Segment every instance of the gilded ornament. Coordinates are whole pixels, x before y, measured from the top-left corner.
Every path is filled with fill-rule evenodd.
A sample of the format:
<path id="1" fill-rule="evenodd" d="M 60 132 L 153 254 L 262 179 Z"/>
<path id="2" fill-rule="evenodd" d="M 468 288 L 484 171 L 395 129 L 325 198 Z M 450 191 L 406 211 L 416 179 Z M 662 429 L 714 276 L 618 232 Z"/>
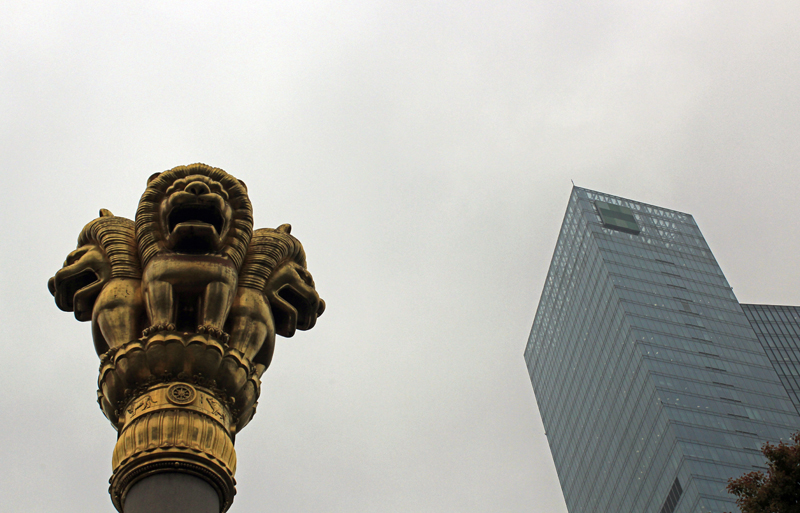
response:
<path id="1" fill-rule="evenodd" d="M 288 224 L 253 231 L 252 208 L 244 182 L 217 168 L 195 163 L 151 175 L 133 221 L 104 210 L 80 232 L 77 249 L 69 254 L 62 268 L 47 282 L 59 309 L 73 312 L 79 321 L 91 321 L 94 345 L 101 361 L 97 392 L 100 408 L 120 434 L 113 454 L 110 493 L 115 507 L 122 513 L 126 494 L 137 481 L 155 473 L 180 471 L 203 478 L 218 492 L 222 512 L 231 505 L 235 491 L 235 435 L 253 418 L 260 393 L 260 377 L 271 363 L 276 335 L 292 337 L 296 330 L 309 330 L 326 308 L 306 267 L 306 254 Z"/>
<path id="2" fill-rule="evenodd" d="M 196 393 L 192 386 L 184 383 L 177 383 L 172 385 L 168 388 L 167 395 L 168 400 L 173 404 L 178 405 L 185 405 L 190 404 L 194 401 Z"/>

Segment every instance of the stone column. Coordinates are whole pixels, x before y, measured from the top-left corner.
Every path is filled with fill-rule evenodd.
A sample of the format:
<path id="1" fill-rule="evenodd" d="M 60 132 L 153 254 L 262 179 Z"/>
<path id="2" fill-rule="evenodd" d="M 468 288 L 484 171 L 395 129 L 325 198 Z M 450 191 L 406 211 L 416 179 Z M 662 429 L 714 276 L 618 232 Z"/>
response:
<path id="1" fill-rule="evenodd" d="M 215 489 L 204 480 L 189 474 L 166 472 L 147 477 L 134 484 L 127 493 L 123 507 L 124 513 L 220 513 L 220 499 Z"/>

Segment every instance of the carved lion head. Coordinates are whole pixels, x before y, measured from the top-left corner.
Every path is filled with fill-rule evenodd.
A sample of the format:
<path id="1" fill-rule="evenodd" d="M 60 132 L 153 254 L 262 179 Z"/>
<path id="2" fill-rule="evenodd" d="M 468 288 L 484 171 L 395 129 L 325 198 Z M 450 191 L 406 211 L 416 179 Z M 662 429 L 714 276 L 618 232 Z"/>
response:
<path id="1" fill-rule="evenodd" d="M 236 267 L 240 268 L 244 260 L 253 230 L 252 208 L 244 183 L 220 169 L 201 164 L 186 165 L 150 176 L 147 188 L 140 201 L 136 215 L 136 234 L 143 267 L 157 254 L 163 251 L 192 254 L 222 253 L 229 257 Z"/>
<path id="2" fill-rule="evenodd" d="M 48 282 L 49 291 L 54 295 L 58 307 L 64 311 L 74 311 L 76 318 L 81 321 L 91 320 L 94 302 L 103 287 L 112 278 L 140 279 L 141 273 L 135 245 L 133 222 L 128 219 L 114 216 L 110 211 L 102 209 L 99 217 L 86 225 L 78 236 L 78 248 L 69 254 L 62 268 Z"/>

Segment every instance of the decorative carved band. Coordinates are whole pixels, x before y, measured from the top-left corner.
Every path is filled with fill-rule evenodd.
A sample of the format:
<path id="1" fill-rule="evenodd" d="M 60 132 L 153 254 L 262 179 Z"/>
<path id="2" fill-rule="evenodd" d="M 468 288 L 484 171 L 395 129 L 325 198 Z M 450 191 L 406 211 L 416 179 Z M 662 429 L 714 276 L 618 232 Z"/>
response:
<path id="1" fill-rule="evenodd" d="M 186 383 L 179 382 L 170 384 L 157 385 L 128 403 L 124 410 L 124 424 L 123 431 L 136 419 L 147 414 L 162 410 L 178 409 L 194 411 L 205 415 L 219 423 L 229 434 L 231 430 L 232 415 L 224 404 L 214 396 L 212 392 L 203 388 Z"/>
<path id="2" fill-rule="evenodd" d="M 218 418 L 222 410 L 226 410 L 224 419 L 219 419 L 232 434 L 242 429 L 253 416 L 260 391 L 260 383 L 255 365 L 238 350 L 224 346 L 211 336 L 184 333 L 164 332 L 145 338 L 131 341 L 105 354 L 101 362 L 98 384 L 98 401 L 104 413 L 118 430 L 122 430 L 132 413 L 126 410 L 148 410 L 157 403 L 165 405 L 166 397 L 148 397 L 148 391 L 156 390 L 156 383 L 173 383 L 177 382 L 203 390 L 215 399 L 215 403 L 205 403 L 205 398 L 201 397 L 202 404 L 187 396 L 183 399 L 174 394 L 169 402 L 174 405 L 193 404 L 204 407 L 213 416 Z"/>
<path id="3" fill-rule="evenodd" d="M 175 383 L 167 385 L 157 385 L 129 403 L 125 410 L 125 423 L 116 444 L 112 459 L 113 473 L 109 492 L 118 511 L 123 511 L 125 496 L 137 481 L 151 474 L 162 472 L 183 472 L 197 475 L 213 485 L 218 492 L 224 512 L 231 503 L 235 492 L 236 455 L 230 431 L 231 415 L 209 391 L 184 383 Z M 174 403 L 182 401 L 188 402 L 182 405 Z"/>

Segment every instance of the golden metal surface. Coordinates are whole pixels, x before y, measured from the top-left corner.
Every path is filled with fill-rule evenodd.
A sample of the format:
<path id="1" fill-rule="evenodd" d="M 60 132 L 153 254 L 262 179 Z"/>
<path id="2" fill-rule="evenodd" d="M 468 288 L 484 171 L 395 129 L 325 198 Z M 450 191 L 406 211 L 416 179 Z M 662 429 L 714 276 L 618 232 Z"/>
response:
<path id="1" fill-rule="evenodd" d="M 151 175 L 133 221 L 101 209 L 99 217 L 86 225 L 79 235 L 77 249 L 68 255 L 63 267 L 47 283 L 59 309 L 73 312 L 79 321 L 91 321 L 94 346 L 101 359 L 97 396 L 102 411 L 120 434 L 112 458 L 113 473 L 109 492 L 116 508 L 122 513 L 127 490 L 140 479 L 158 472 L 185 472 L 205 479 L 219 494 L 222 512 L 228 509 L 235 494 L 235 436 L 254 416 L 260 391 L 260 377 L 272 361 L 276 334 L 286 337 L 313 327 L 325 307 L 306 268 L 305 251 L 287 223 L 275 229 L 253 230 L 252 209 L 245 184 L 220 169 L 196 163 Z"/>

